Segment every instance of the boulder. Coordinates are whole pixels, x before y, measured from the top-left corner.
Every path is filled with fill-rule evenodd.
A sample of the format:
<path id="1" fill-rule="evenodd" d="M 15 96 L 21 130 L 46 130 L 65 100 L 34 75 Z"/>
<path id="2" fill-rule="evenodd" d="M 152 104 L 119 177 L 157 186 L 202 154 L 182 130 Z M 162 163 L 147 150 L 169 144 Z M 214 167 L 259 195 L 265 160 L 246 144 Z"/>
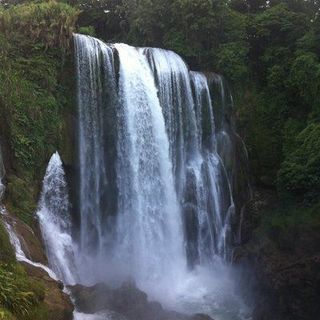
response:
<path id="1" fill-rule="evenodd" d="M 214 320 L 206 315 L 199 314 L 191 316 L 163 309 L 160 303 L 148 300 L 147 294 L 136 287 L 136 285 L 131 281 L 123 283 L 120 287 L 114 289 L 105 284 L 97 284 L 91 287 L 87 287 L 79 285 L 68 287 L 70 290 L 74 299 L 77 310 L 86 313 L 96 313 L 105 310 L 110 310 L 119 314 L 120 314 L 129 320 Z"/>
<path id="2" fill-rule="evenodd" d="M 63 284 L 50 278 L 46 271 L 40 268 L 32 266 L 32 265 L 22 262 L 22 264 L 28 276 L 38 281 L 44 285 L 45 291 L 43 303 L 45 308 L 48 312 L 48 316 L 47 320 L 73 320 L 73 312 L 74 308 L 69 296 L 63 292 Z"/>

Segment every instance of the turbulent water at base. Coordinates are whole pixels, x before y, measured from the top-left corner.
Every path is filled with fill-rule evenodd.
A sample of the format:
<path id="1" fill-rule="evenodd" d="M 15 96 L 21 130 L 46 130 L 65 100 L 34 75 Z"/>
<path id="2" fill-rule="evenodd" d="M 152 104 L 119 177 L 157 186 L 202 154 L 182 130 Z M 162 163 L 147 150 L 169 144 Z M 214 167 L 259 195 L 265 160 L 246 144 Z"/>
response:
<path id="1" fill-rule="evenodd" d="M 78 201 L 75 220 L 70 219 L 65 179 L 60 158 L 56 153 L 50 161 L 45 177 L 38 213 L 51 267 L 65 283 L 79 282 L 87 285 L 105 281 L 116 285 L 129 278 L 134 279 L 140 288 L 169 308 L 188 313 L 204 312 L 218 320 L 249 319 L 246 308 L 236 291 L 235 272 L 230 265 L 233 249 L 239 242 L 240 213 L 245 196 L 239 197 L 238 171 L 241 165 L 237 155 L 243 146 L 235 132 L 232 117 L 232 97 L 221 76 L 190 71 L 183 59 L 173 52 L 155 48 L 136 48 L 123 44 L 108 45 L 92 37 L 74 35 L 77 70 L 79 143 L 78 150 L 79 184 Z M 103 315 L 84 315 L 76 312 L 75 319 L 101 319 Z"/>

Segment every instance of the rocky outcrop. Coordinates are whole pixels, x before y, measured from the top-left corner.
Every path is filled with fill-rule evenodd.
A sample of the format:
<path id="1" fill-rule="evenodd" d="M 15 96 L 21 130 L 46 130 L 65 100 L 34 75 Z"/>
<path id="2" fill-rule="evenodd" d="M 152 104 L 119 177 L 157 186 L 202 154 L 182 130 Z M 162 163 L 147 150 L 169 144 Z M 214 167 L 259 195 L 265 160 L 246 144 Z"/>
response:
<path id="1" fill-rule="evenodd" d="M 14 220 L 13 221 L 16 232 L 19 237 L 20 242 L 23 250 L 28 259 L 45 265 L 49 264 L 46 256 L 44 247 L 42 243 L 39 239 L 41 239 L 41 233 L 38 225 L 35 220 L 32 228 L 18 219 L 10 218 Z"/>
<path id="2" fill-rule="evenodd" d="M 214 320 L 207 315 L 197 314 L 193 316 L 189 316 L 175 312 L 164 310 L 160 303 L 149 301 L 146 293 L 138 289 L 133 282 L 124 282 L 119 288 L 113 289 L 105 284 L 97 284 L 91 287 L 86 287 L 79 285 L 73 286 L 69 288 L 75 301 L 76 306 L 79 311 L 85 313 L 96 313 L 105 310 L 110 310 L 119 314 L 120 314 L 129 320 Z"/>
<path id="3" fill-rule="evenodd" d="M 245 291 L 251 291 L 255 301 L 254 306 L 253 320 L 311 320 L 320 319 L 320 235 L 318 226 L 308 226 L 300 227 L 295 221 L 294 228 L 289 224 L 285 224 L 287 220 L 279 220 L 279 214 L 284 215 L 275 204 L 277 200 L 272 191 L 259 190 L 247 207 L 244 217 L 242 233 L 243 246 L 234 249 L 234 263 L 246 265 L 246 275 L 243 280 L 243 287 L 248 288 L 249 280 L 251 288 Z M 266 214 L 272 215 L 273 219 L 278 218 L 277 222 L 282 223 L 281 228 L 275 228 L 273 224 L 268 224 L 269 220 L 264 218 Z M 294 218 L 287 210 L 286 215 Z M 309 208 L 302 208 L 301 213 Z"/>
<path id="4" fill-rule="evenodd" d="M 29 277 L 36 280 L 43 284 L 45 291 L 43 302 L 42 302 L 47 312 L 48 317 L 45 319 L 50 320 L 73 320 L 73 312 L 74 308 L 69 296 L 63 292 L 63 284 L 50 278 L 46 271 L 42 270 L 41 268 L 35 267 L 29 264 L 25 263 L 21 263 Z"/>
<path id="5" fill-rule="evenodd" d="M 315 256 L 301 258 L 286 256 L 282 253 L 274 250 L 272 254 L 267 254 L 263 253 L 255 260 L 255 273 L 257 284 L 257 300 L 254 315 L 254 320 L 290 320 L 299 319 L 311 320 L 320 318 L 320 255 L 313 255 Z"/>

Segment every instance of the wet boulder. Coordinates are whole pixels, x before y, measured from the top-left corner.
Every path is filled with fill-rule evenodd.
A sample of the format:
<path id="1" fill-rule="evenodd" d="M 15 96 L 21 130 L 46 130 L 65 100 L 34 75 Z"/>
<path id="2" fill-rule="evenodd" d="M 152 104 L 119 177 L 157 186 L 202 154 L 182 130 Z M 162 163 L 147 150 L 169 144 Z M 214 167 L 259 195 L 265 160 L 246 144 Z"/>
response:
<path id="1" fill-rule="evenodd" d="M 131 281 L 123 283 L 120 287 L 114 289 L 105 284 L 97 284 L 91 287 L 86 287 L 81 285 L 71 286 L 69 287 L 75 302 L 76 307 L 78 311 L 91 314 L 108 310 L 119 314 L 129 320 L 214 320 L 206 315 L 198 314 L 191 316 L 172 311 L 165 310 L 160 303 L 153 301 L 149 301 L 146 293 L 137 288 L 135 284 Z"/>

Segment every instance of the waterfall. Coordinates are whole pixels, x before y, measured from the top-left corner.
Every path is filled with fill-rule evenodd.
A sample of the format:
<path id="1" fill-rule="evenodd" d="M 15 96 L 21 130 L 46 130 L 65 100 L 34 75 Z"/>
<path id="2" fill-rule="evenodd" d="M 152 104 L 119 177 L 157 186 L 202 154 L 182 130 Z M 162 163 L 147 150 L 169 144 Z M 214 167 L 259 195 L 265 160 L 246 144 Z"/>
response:
<path id="1" fill-rule="evenodd" d="M 64 172 L 59 154 L 56 152 L 50 159 L 43 182 L 42 190 L 37 213 L 49 263 L 50 268 L 54 271 L 58 278 L 68 284 L 73 284 L 77 282 L 76 273 L 74 266 L 74 252 L 73 243 L 71 235 L 71 223 L 68 193 Z"/>
<path id="2" fill-rule="evenodd" d="M 230 259 L 233 239 L 230 221 L 235 212 L 232 189 L 234 155 L 232 135 L 234 129 L 226 120 L 231 96 L 227 96 L 222 77 L 215 75 L 206 76 L 202 73 L 190 71 L 184 61 L 174 52 L 152 48 L 139 49 L 122 44 L 108 45 L 96 39 L 81 35 L 75 35 L 78 88 L 79 126 L 80 202 L 80 223 L 79 256 L 88 263 L 98 261 L 116 265 L 117 272 L 130 275 L 137 279 L 155 277 L 172 272 L 178 264 L 181 269 L 185 264 L 192 268 L 197 265 L 212 264 L 215 258 Z"/>
<path id="3" fill-rule="evenodd" d="M 153 277 L 152 282 L 161 280 L 163 274 L 168 274 L 177 267 L 181 269 L 177 264 L 182 260 L 183 252 L 183 238 L 181 217 L 174 185 L 174 178 L 169 153 L 169 141 L 166 133 L 164 117 L 161 108 L 153 76 L 145 56 L 140 54 L 135 48 L 120 44 L 114 45 L 118 52 L 120 63 L 119 92 L 120 99 L 119 110 L 119 124 L 117 174 L 117 183 L 119 192 L 116 231 L 117 238 L 114 252 L 118 257 L 119 262 L 117 264 L 130 261 L 130 270 L 137 279 Z"/>
<path id="4" fill-rule="evenodd" d="M 68 193 L 61 159 L 57 153 L 52 156 L 45 175 L 38 213 L 41 228 L 47 250 L 50 266 L 65 283 L 79 283 L 87 285 L 103 282 L 118 284 L 130 277 L 134 279 L 139 287 L 147 292 L 152 298 L 187 312 L 186 301 L 193 306 L 193 311 L 201 312 L 205 306 L 210 306 L 206 312 L 220 319 L 232 319 L 221 315 L 233 304 L 233 319 L 238 319 L 242 303 L 234 294 L 233 275 L 228 266 L 232 256 L 232 250 L 239 237 L 240 215 L 242 202 L 237 198 L 237 137 L 232 116 L 232 96 L 221 76 L 190 71 L 183 59 L 172 51 L 152 48 L 136 48 L 123 44 L 106 44 L 92 37 L 74 34 L 76 66 L 78 111 L 78 152 L 79 196 L 73 213 L 77 216 L 71 220 Z M 79 319 L 86 316 L 78 314 Z"/>

